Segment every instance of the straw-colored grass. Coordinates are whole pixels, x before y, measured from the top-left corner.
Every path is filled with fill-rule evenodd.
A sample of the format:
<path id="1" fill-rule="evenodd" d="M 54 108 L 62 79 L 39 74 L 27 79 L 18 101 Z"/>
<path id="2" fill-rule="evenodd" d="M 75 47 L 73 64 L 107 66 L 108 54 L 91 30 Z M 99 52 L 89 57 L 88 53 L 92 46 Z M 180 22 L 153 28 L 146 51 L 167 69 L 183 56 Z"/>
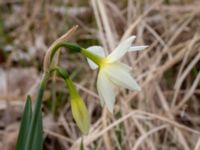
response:
<path id="1" fill-rule="evenodd" d="M 65 32 L 72 26 L 78 24 L 79 26 L 78 30 L 70 40 L 76 42 L 85 47 L 95 44 L 99 44 L 105 47 L 107 54 L 111 52 L 120 41 L 132 35 L 138 36 L 134 45 L 150 45 L 147 49 L 141 52 L 129 53 L 122 59 L 133 68 L 133 75 L 142 88 L 142 92 L 137 92 L 120 89 L 115 107 L 114 113 L 110 114 L 107 109 L 100 106 L 99 99 L 96 90 L 96 81 L 97 71 L 90 70 L 85 60 L 82 56 L 63 51 L 60 60 L 62 66 L 69 69 L 78 89 L 86 102 L 91 116 L 92 123 L 90 133 L 84 137 L 85 150 L 200 150 L 200 37 L 200 2 L 196 0 L 126 0 L 119 1 L 97 0 L 83 1 L 85 0 L 51 2 L 37 0 L 34 2 L 26 0 L 24 1 L 0 1 L 0 21 L 4 25 L 0 27 L 0 50 L 7 56 L 1 61 L 0 55 L 0 65 L 4 73 L 13 68 L 27 68 L 31 67 L 38 71 L 37 77 L 40 78 L 44 54 L 53 41 Z M 62 83 L 57 78 L 53 78 L 48 87 L 43 107 L 44 117 L 44 131 L 45 137 L 44 150 L 64 150 L 68 149 L 72 150 L 79 149 L 81 138 L 80 133 L 72 119 L 69 104 L 69 97 L 67 91 Z M 28 92 L 35 96 L 35 92 L 38 82 L 31 84 L 30 89 L 25 92 L 14 95 L 9 89 L 0 95 L 1 109 L 0 132 L 1 146 L 7 149 L 11 149 L 16 137 L 18 125 L 19 121 L 11 114 L 16 113 L 20 116 L 22 106 L 24 97 Z M 1 90 L 4 84 L 0 84 Z M 15 87 L 20 89 L 22 85 Z M 17 107 L 16 111 L 10 111 Z M 10 126 L 14 126 L 14 128 L 10 129 Z M 10 51 L 5 51 L 9 48 Z"/>

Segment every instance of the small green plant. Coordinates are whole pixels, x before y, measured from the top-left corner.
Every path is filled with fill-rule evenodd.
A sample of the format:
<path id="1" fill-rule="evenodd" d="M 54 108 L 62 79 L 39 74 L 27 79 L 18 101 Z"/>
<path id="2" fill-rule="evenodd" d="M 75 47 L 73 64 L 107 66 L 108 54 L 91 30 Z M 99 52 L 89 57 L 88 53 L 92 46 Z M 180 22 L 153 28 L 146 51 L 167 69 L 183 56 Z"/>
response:
<path id="1" fill-rule="evenodd" d="M 135 35 L 122 42 L 109 56 L 105 57 L 104 51 L 102 47 L 98 46 L 92 46 L 87 49 L 83 48 L 78 45 L 67 42 L 65 41 L 69 36 L 73 34 L 77 27 L 74 27 L 70 30 L 63 36 L 54 42 L 47 52 L 44 59 L 44 73 L 40 83 L 34 109 L 32 111 L 31 100 L 30 96 L 27 97 L 26 103 L 23 114 L 19 133 L 17 141 L 16 150 L 42 150 L 43 140 L 42 114 L 41 109 L 42 100 L 45 89 L 48 81 L 54 72 L 56 72 L 58 76 L 62 78 L 65 83 L 70 95 L 71 99 L 70 99 L 72 114 L 75 121 L 77 125 L 83 134 L 88 134 L 90 125 L 90 119 L 88 111 L 85 104 L 83 100 L 76 89 L 72 80 L 71 80 L 67 71 L 54 63 L 54 57 L 59 48 L 63 47 L 75 53 L 79 53 L 85 56 L 88 60 L 89 65 L 93 69 L 99 68 L 99 73 L 97 81 L 97 89 L 101 100 L 102 106 L 105 103 L 109 111 L 113 112 L 115 100 L 115 94 L 113 90 L 113 84 L 117 85 L 133 90 L 140 90 L 139 86 L 136 82 L 131 76 L 129 66 L 122 63 L 118 60 L 127 52 L 130 51 L 134 51 L 143 50 L 147 46 L 130 46 L 135 38 Z M 83 150 L 83 142 L 82 144 L 81 148 Z"/>

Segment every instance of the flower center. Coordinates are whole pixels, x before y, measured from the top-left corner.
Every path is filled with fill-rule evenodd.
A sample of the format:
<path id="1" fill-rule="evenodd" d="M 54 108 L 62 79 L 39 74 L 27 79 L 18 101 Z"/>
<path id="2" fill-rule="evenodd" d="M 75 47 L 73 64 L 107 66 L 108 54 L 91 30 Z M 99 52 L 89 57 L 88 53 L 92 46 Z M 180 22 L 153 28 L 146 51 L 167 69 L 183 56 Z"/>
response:
<path id="1" fill-rule="evenodd" d="M 108 62 L 107 58 L 103 58 L 99 64 L 98 63 L 99 67 L 100 69 L 101 67 L 101 69 L 106 67 L 108 63 Z"/>

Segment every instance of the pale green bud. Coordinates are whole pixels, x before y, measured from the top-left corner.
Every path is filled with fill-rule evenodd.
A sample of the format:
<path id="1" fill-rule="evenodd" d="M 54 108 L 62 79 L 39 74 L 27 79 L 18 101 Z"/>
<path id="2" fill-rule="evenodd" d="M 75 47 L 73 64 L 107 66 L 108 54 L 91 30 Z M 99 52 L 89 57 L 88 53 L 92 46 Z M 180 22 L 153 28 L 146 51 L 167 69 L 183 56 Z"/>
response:
<path id="1" fill-rule="evenodd" d="M 65 69 L 62 68 L 58 66 L 51 70 L 53 71 L 57 70 L 58 75 L 64 79 L 66 84 L 68 88 L 71 99 L 71 104 L 72 114 L 75 121 L 78 127 L 79 127 L 83 134 L 87 134 L 89 131 L 90 123 L 90 119 L 89 114 L 84 102 L 80 96 L 73 83 Z"/>
<path id="2" fill-rule="evenodd" d="M 71 98 L 71 104 L 72 114 L 76 123 L 77 123 L 78 128 L 79 127 L 83 134 L 87 134 L 89 131 L 90 123 L 90 119 L 89 114 L 84 102 L 77 91 L 71 79 L 70 80 L 69 78 L 65 80 L 68 87 Z"/>
<path id="3" fill-rule="evenodd" d="M 83 134 L 87 134 L 89 131 L 90 125 L 90 121 L 89 114 L 85 105 L 85 104 L 81 98 L 82 97 L 77 96 L 77 98 L 71 99 L 71 106 L 72 112 L 74 119 L 75 120 L 78 127 L 79 127 Z"/>

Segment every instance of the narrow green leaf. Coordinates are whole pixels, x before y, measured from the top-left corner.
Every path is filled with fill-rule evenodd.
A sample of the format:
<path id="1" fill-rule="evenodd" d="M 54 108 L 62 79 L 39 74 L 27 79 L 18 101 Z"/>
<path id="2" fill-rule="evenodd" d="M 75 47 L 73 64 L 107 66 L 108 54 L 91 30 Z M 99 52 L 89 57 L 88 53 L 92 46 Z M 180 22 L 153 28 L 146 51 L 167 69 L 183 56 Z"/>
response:
<path id="1" fill-rule="evenodd" d="M 29 96 L 27 96 L 26 102 L 24 110 L 22 117 L 20 128 L 19 132 L 16 146 L 16 150 L 24 150 L 24 144 L 25 144 L 28 132 L 30 123 L 31 121 L 32 114 L 31 101 L 31 97 Z"/>
<path id="2" fill-rule="evenodd" d="M 36 131 L 38 127 L 38 123 L 39 119 L 38 118 L 40 117 L 41 109 L 42 98 L 44 93 L 44 87 L 42 86 L 40 86 L 38 94 L 36 100 L 35 109 L 34 109 L 30 125 L 29 130 L 26 141 L 25 145 L 24 143 L 25 150 L 32 150 L 32 148 L 34 141 L 34 140 L 32 139 L 37 138 L 41 139 L 41 137 L 37 137 L 37 135 L 35 138 Z M 33 149 L 36 150 L 40 150 L 38 149 Z"/>
<path id="3" fill-rule="evenodd" d="M 36 127 L 33 139 L 32 144 L 31 150 L 42 150 L 43 148 L 43 130 L 42 117 L 42 113 L 41 110 L 38 116 L 38 119 L 36 125 Z"/>

